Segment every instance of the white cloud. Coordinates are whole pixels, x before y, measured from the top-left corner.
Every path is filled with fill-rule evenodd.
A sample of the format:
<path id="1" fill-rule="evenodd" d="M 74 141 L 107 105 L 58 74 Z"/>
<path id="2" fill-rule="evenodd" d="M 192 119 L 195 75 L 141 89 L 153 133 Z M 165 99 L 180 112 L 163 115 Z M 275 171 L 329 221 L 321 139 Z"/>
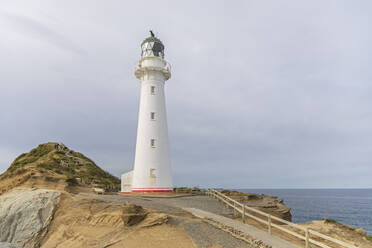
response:
<path id="1" fill-rule="evenodd" d="M 15 158 L 17 155 L 17 151 L 11 150 L 8 148 L 4 147 L 0 147 L 0 174 L 4 172 L 9 166 Z"/>

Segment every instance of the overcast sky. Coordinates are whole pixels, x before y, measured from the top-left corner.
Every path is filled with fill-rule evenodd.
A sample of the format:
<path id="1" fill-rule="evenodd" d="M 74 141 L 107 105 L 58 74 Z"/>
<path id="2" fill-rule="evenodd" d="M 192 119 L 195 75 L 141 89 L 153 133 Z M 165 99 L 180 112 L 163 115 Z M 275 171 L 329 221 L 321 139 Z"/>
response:
<path id="1" fill-rule="evenodd" d="M 140 85 L 134 74 L 134 66 L 140 57 L 140 44 L 148 35 L 151 28 L 165 44 L 165 58 L 172 66 L 172 77 L 166 84 L 166 94 L 171 158 L 175 185 L 241 188 L 293 188 L 372 187 L 372 19 L 372 1 L 327 1 L 323 0 L 301 1 L 158 1 L 95 1 L 91 0 L 37 1 L 1 0 L 0 5 L 0 172 L 5 171 L 16 156 L 48 141 L 62 142 L 70 148 L 83 153 L 104 169 L 117 176 L 132 169 L 135 151 Z"/>

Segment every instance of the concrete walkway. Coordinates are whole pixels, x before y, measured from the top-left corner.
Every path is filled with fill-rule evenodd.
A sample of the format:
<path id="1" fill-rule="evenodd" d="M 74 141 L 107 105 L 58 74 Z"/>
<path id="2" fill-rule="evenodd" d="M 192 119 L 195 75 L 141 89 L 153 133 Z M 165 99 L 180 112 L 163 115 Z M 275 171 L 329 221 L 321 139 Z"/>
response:
<path id="1" fill-rule="evenodd" d="M 225 217 L 212 213 L 198 209 L 194 208 L 182 208 L 186 211 L 191 213 L 197 217 L 202 218 L 209 219 L 222 224 L 230 227 L 234 229 L 242 232 L 255 239 L 260 240 L 266 244 L 271 246 L 274 248 L 299 248 L 299 246 L 293 244 L 287 241 L 262 231 L 251 225 L 247 224 Z"/>

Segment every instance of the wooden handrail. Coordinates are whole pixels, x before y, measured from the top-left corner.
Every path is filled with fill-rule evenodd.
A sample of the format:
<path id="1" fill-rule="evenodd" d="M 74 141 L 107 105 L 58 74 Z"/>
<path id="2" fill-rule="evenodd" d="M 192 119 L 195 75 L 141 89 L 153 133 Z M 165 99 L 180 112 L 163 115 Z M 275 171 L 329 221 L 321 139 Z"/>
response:
<path id="1" fill-rule="evenodd" d="M 348 248 L 352 248 L 356 247 L 352 245 L 336 239 L 323 234 L 313 230 L 309 230 L 309 233 L 320 237 L 324 239 L 326 239 L 335 243 L 343 246 Z"/>
<path id="2" fill-rule="evenodd" d="M 222 201 L 227 205 L 231 207 L 237 212 L 241 214 L 243 219 L 243 224 L 245 221 L 245 217 L 247 216 L 261 223 L 268 225 L 268 231 L 271 235 L 271 228 L 274 227 L 280 230 L 296 237 L 300 239 L 305 241 L 305 247 L 308 248 L 310 243 L 318 246 L 324 248 L 332 248 L 325 244 L 310 238 L 310 234 L 316 236 L 347 248 L 357 248 L 357 247 L 347 243 L 334 238 L 296 224 L 277 217 L 266 213 L 262 211 L 247 206 L 229 197 L 216 190 L 212 189 L 207 189 L 207 195 L 214 197 Z M 275 220 L 279 222 L 300 230 L 306 234 L 303 235 L 287 229 L 280 225 L 272 223 L 272 220 Z M 251 214 L 247 213 L 246 209 L 257 214 L 267 217 L 267 221 Z"/>

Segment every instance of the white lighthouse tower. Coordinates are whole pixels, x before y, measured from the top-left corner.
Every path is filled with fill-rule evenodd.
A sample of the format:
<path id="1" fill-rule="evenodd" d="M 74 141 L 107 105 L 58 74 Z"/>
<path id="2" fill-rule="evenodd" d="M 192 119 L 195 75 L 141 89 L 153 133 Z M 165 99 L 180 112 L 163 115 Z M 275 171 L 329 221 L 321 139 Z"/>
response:
<path id="1" fill-rule="evenodd" d="M 122 175 L 122 193 L 166 193 L 173 192 L 173 186 L 169 150 L 168 133 L 164 89 L 165 81 L 171 77 L 170 65 L 164 59 L 164 45 L 150 30 L 151 36 L 143 41 L 141 45 L 142 52 L 141 57 L 135 69 L 135 76 L 141 80 L 141 88 L 139 114 L 138 123 L 134 170 Z"/>

